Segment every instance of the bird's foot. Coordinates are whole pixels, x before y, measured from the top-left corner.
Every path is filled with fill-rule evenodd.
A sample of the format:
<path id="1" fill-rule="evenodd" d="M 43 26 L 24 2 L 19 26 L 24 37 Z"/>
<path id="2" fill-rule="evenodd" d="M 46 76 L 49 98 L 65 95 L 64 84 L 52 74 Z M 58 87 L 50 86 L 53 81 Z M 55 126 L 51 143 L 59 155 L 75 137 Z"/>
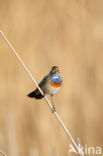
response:
<path id="1" fill-rule="evenodd" d="M 53 106 L 51 110 L 53 114 L 55 111 L 56 113 L 56 110 L 54 106 Z"/>

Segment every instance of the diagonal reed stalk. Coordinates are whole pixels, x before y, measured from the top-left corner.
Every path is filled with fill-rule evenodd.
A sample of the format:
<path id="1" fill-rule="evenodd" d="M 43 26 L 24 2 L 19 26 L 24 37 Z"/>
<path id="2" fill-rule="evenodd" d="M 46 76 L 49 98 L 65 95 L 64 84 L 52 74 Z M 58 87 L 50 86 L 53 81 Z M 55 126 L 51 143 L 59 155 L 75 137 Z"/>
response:
<path id="1" fill-rule="evenodd" d="M 8 45 L 11 49 L 12 51 L 15 55 L 23 67 L 30 77 L 36 86 L 40 91 L 42 95 L 44 95 L 43 91 L 41 89 L 38 85 L 36 81 L 28 69 L 25 65 L 16 51 L 10 43 L 7 38 L 1 30 L 0 31 L 0 32 L 2 36 Z M 68 130 L 65 125 L 56 111 L 54 111 L 54 114 L 61 125 L 67 135 L 70 139 L 78 153 L 79 154 L 82 156 L 84 156 L 84 152 L 79 148 L 72 136 Z M 44 96 L 44 98 L 46 102 L 52 111 L 53 106 L 52 105 L 46 96 Z"/>
<path id="2" fill-rule="evenodd" d="M 0 156 L 7 156 L 4 152 L 0 150 Z"/>

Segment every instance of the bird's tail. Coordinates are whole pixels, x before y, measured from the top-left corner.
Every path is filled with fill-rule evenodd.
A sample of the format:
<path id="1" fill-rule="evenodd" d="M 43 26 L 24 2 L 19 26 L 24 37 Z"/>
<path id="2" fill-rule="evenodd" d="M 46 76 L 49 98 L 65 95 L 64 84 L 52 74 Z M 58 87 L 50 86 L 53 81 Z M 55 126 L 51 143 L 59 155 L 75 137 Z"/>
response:
<path id="1" fill-rule="evenodd" d="M 38 89 L 34 90 L 36 91 L 33 91 L 27 95 L 28 97 L 37 99 L 41 99 L 45 96 L 42 95 Z"/>

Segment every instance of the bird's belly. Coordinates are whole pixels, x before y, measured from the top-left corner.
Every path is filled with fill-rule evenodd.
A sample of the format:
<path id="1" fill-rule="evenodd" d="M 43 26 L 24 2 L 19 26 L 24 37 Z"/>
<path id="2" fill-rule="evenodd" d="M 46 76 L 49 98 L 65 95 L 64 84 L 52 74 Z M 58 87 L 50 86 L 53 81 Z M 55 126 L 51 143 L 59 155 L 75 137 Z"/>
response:
<path id="1" fill-rule="evenodd" d="M 50 83 L 48 83 L 44 86 L 42 87 L 44 88 L 40 88 L 43 90 L 44 93 L 54 96 L 52 95 L 55 95 L 61 90 L 62 86 L 56 87 L 51 86 Z"/>

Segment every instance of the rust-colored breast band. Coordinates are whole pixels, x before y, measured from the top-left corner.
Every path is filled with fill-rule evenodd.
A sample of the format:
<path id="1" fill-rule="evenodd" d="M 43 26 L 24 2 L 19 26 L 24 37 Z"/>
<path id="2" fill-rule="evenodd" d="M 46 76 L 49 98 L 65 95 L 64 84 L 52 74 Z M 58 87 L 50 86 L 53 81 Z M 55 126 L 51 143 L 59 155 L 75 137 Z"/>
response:
<path id="1" fill-rule="evenodd" d="M 62 86 L 62 82 L 57 84 L 51 81 L 50 80 L 50 85 L 56 88 L 61 87 Z"/>

